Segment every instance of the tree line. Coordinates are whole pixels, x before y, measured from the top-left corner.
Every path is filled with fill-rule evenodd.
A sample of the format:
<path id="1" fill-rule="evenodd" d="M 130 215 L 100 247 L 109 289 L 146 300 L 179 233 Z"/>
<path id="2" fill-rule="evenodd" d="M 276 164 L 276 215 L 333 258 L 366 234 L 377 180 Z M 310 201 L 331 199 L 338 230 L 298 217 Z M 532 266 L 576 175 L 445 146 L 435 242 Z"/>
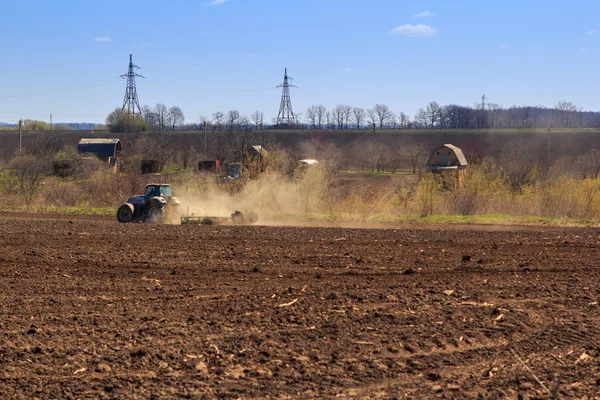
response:
<path id="1" fill-rule="evenodd" d="M 534 106 L 513 106 L 506 108 L 490 102 L 483 95 L 481 103 L 471 106 L 465 106 L 453 104 L 441 105 L 434 101 L 419 109 L 412 118 L 404 112 L 396 113 L 385 104 L 377 104 L 367 109 L 343 104 L 339 104 L 330 109 L 321 104 L 311 106 L 307 108 L 303 122 L 297 124 L 297 129 L 321 129 L 336 130 L 359 129 L 448 129 L 458 130 L 467 129 L 564 129 L 600 127 L 600 112 L 585 111 L 571 102 L 561 100 L 554 107 Z M 185 123 L 185 118 L 181 109 L 177 106 L 168 107 L 158 102 L 154 107 L 143 105 L 141 115 L 130 115 L 118 108 L 106 118 L 106 124 L 111 132 L 163 131 L 167 130 L 188 129 L 193 130 L 206 128 L 217 131 L 247 129 L 270 129 L 278 127 L 275 121 L 265 122 L 263 112 L 255 111 L 249 116 L 244 115 L 237 110 L 217 111 L 209 117 L 200 116 L 198 123 Z M 297 120 L 302 121 L 299 114 Z"/>

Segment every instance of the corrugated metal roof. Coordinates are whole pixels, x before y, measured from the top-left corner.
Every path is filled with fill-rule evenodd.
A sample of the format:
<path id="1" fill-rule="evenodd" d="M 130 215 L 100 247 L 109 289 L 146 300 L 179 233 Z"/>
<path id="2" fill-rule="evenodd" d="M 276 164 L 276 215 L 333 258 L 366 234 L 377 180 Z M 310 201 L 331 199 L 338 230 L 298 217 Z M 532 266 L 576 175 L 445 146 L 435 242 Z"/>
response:
<path id="1" fill-rule="evenodd" d="M 259 145 L 254 145 L 256 146 L 250 146 L 260 155 L 266 155 L 267 153 L 267 152 L 263 147 Z"/>
<path id="2" fill-rule="evenodd" d="M 461 166 L 468 166 L 468 163 L 465 156 L 460 148 L 451 144 L 444 144 L 444 147 L 446 147 L 454 151 Z"/>
<path id="3" fill-rule="evenodd" d="M 318 162 L 318 161 L 314 159 L 302 159 L 304 160 L 299 160 L 299 164 L 300 163 L 307 166 L 315 164 L 319 163 Z"/>
<path id="4" fill-rule="evenodd" d="M 80 140 L 79 144 L 117 144 L 119 141 L 119 139 L 110 139 L 100 138 L 102 139 L 94 138 L 84 138 Z"/>

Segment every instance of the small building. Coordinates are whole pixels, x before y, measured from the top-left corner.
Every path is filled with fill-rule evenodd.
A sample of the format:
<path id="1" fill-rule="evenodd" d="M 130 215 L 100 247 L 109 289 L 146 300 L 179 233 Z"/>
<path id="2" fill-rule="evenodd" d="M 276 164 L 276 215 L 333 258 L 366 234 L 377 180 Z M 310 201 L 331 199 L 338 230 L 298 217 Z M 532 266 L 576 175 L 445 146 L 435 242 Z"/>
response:
<path id="1" fill-rule="evenodd" d="M 141 163 L 141 173 L 144 174 L 150 174 L 159 173 L 161 169 L 160 166 L 160 162 L 157 160 L 142 160 Z"/>
<path id="2" fill-rule="evenodd" d="M 461 149 L 451 144 L 444 144 L 444 145 L 434 150 L 431 155 L 426 165 L 427 172 L 440 173 L 447 171 L 463 171 L 468 167 L 468 163 Z"/>
<path id="3" fill-rule="evenodd" d="M 220 173 L 221 167 L 220 162 L 217 160 L 202 160 L 198 162 L 198 170 L 202 172 L 208 172 L 216 174 Z"/>
<path id="4" fill-rule="evenodd" d="M 84 139 L 86 138 L 80 140 L 78 147 L 78 154 L 86 154 L 94 156 L 106 162 L 112 166 L 116 166 L 118 160 L 121 156 L 121 143 L 119 139 Z"/>
<path id="5" fill-rule="evenodd" d="M 262 146 L 258 145 L 255 145 L 250 147 L 247 153 L 247 157 L 251 159 L 261 159 L 265 158 L 268 154 L 268 153 Z"/>

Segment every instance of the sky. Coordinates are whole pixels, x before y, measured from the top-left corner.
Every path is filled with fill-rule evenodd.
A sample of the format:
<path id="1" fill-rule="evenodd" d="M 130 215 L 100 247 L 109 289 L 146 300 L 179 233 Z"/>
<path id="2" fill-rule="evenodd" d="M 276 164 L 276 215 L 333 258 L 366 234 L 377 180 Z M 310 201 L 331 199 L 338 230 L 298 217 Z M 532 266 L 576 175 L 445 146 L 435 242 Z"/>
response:
<path id="1" fill-rule="evenodd" d="M 506 107 L 514 105 L 554 105 L 560 100 L 570 101 L 586 110 L 600 111 L 600 1 L 525 0 L 480 1 L 417 0 L 186 0 L 129 2 L 108 0 L 3 1 L 0 33 L 0 121 L 12 123 L 24 118 L 58 122 L 103 122 L 111 111 L 122 106 L 126 82 L 119 76 L 127 72 L 130 53 L 140 69 L 136 87 L 141 105 L 165 104 L 182 108 L 188 124 L 219 111 L 237 110 L 246 115 L 262 110 L 268 122 L 278 114 L 284 68 L 294 80 L 291 98 L 294 111 L 302 117 L 311 104 L 322 104 L 331 109 L 340 103 L 365 108 L 384 103 L 397 114 L 403 112 L 412 118 L 419 108 L 434 100 L 441 104 L 474 105 L 484 93 L 490 102 Z"/>

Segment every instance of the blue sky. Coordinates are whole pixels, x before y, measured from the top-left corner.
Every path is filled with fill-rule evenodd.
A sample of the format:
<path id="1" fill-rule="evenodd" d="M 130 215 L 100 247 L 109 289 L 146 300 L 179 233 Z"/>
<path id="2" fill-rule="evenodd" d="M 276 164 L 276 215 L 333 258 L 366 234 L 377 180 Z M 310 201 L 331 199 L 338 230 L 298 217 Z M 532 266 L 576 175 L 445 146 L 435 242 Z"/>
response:
<path id="1" fill-rule="evenodd" d="M 490 102 L 507 107 L 514 105 L 554 105 L 560 100 L 571 101 L 587 110 L 600 110 L 600 1 L 571 1 L 507 0 L 495 2 L 478 1 L 342 0 L 240 0 L 196 1 L 188 0 L 128 2 L 107 0 L 61 1 L 4 1 L 0 29 L 0 121 L 14 122 L 21 118 L 48 120 L 51 113 L 55 122 L 103 122 L 109 112 L 122 105 L 126 82 L 117 76 L 126 72 L 130 52 L 145 78 L 137 81 L 140 104 L 180 105 L 188 122 L 198 121 L 200 116 L 235 109 L 246 115 L 260 109 L 269 120 L 277 115 L 283 71 L 286 66 L 298 87 L 291 92 L 294 111 L 303 113 L 310 104 L 325 104 L 329 109 L 340 103 L 368 108 L 377 103 L 387 104 L 395 113 L 404 112 L 412 118 L 418 109 L 430 101 L 472 105 L 485 93 Z"/>

